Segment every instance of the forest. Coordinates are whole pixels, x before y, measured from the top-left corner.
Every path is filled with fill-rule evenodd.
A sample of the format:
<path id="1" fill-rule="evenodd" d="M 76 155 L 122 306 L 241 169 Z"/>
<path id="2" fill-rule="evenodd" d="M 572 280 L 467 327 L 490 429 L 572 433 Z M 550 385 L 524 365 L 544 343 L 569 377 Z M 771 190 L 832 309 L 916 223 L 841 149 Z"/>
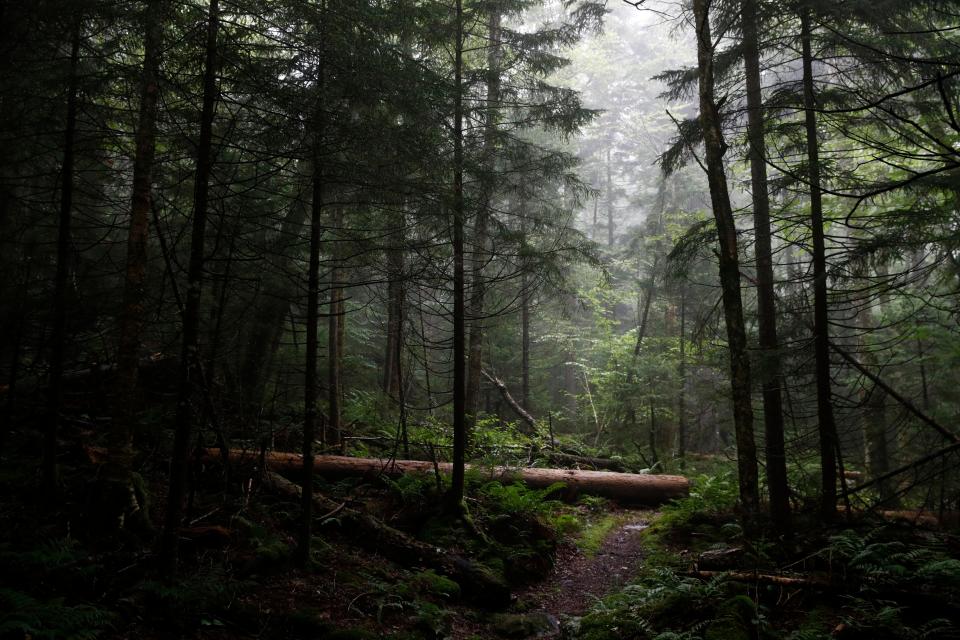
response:
<path id="1" fill-rule="evenodd" d="M 960 0 L 0 0 L 0 640 L 194 639 L 389 640 L 934 640 L 960 638 L 960 279 Z"/>

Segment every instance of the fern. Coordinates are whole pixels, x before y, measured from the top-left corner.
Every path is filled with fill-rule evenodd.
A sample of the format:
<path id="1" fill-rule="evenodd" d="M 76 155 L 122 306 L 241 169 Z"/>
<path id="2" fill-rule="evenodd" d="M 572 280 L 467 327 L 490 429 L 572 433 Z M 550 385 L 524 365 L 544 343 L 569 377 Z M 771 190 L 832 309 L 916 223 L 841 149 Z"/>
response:
<path id="1" fill-rule="evenodd" d="M 0 609 L 8 612 L 0 615 L 0 637 L 18 634 L 38 640 L 95 640 L 112 622 L 113 614 L 97 607 L 86 605 L 67 606 L 62 598 L 42 601 L 22 592 L 0 587 Z"/>

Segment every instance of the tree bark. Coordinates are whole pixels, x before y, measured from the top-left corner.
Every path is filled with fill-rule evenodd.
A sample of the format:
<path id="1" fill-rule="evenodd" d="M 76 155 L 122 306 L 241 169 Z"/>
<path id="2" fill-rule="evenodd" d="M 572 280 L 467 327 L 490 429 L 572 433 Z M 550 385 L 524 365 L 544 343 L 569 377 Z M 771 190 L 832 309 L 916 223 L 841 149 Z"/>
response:
<path id="1" fill-rule="evenodd" d="M 758 314 L 763 406 L 764 413 L 766 474 L 770 501 L 770 515 L 775 527 L 782 531 L 788 530 L 790 518 L 789 493 L 786 465 L 781 387 L 782 382 L 777 329 L 771 237 L 770 210 L 767 176 L 757 11 L 757 0 L 741 0 L 741 13 L 747 97 L 749 153 L 750 160 L 757 277 Z"/>
<path id="2" fill-rule="evenodd" d="M 392 245 L 387 250 L 388 276 L 387 308 L 388 314 L 384 375 L 382 387 L 385 394 L 396 399 L 400 392 L 400 374 L 401 364 L 399 360 L 403 352 L 403 330 L 405 318 L 405 284 L 403 242 L 404 224 L 401 206 L 400 218 L 393 232 Z"/>
<path id="3" fill-rule="evenodd" d="M 119 319 L 120 331 L 117 359 L 116 395 L 114 417 L 110 430 L 108 465 L 103 475 L 107 481 L 110 494 L 107 499 L 116 509 L 116 515 L 121 518 L 142 514 L 132 482 L 133 440 L 139 406 L 138 381 L 140 350 L 143 342 L 145 323 L 144 304 L 151 202 L 152 175 L 155 152 L 155 139 L 159 92 L 159 60 L 162 43 L 163 21 L 163 0 L 148 0 L 143 18 L 144 50 L 139 116 L 135 140 L 131 213 L 127 236 L 127 254 L 122 306 Z"/>
<path id="4" fill-rule="evenodd" d="M 467 373 L 465 409 L 471 426 L 475 423 L 481 382 L 486 284 L 484 278 L 484 268 L 488 258 L 487 248 L 490 207 L 495 185 L 494 180 L 496 139 L 500 97 L 501 15 L 499 7 L 493 6 L 488 17 L 488 35 L 490 41 L 487 58 L 487 89 L 483 156 L 484 174 L 481 181 L 482 195 L 476 217 L 472 256 L 471 293 L 467 315 L 471 324 L 469 338 L 469 368 Z"/>
<path id="5" fill-rule="evenodd" d="M 218 91 L 217 74 L 218 66 L 219 0 L 211 0 L 209 6 L 203 85 L 203 96 L 196 166 L 192 231 L 188 272 L 188 286 L 183 312 L 178 399 L 175 432 L 170 471 L 170 480 L 164 529 L 161 537 L 160 564 L 162 572 L 169 576 L 176 574 L 178 559 L 178 533 L 183 515 L 190 442 L 195 420 L 195 394 L 204 381 L 200 370 L 199 343 L 201 294 L 204 271 L 204 252 L 210 177 L 214 159 L 212 149 L 213 121 Z"/>
<path id="6" fill-rule="evenodd" d="M 747 352 L 740 283 L 737 234 L 727 186 L 723 158 L 726 148 L 722 133 L 721 122 L 714 98 L 713 46 L 710 29 L 708 0 L 694 0 L 693 5 L 696 23 L 698 59 L 700 120 L 704 135 L 706 166 L 711 194 L 711 201 L 719 239 L 719 272 L 730 359 L 732 397 L 738 456 L 738 474 L 741 507 L 748 522 L 754 519 L 759 510 L 759 497 L 756 447 L 754 439 L 749 356 Z"/>
<path id="7" fill-rule="evenodd" d="M 318 364 L 319 293 L 320 251 L 324 194 L 324 180 L 322 159 L 323 139 L 323 52 L 318 67 L 318 80 L 317 97 L 314 118 L 314 138 L 312 150 L 312 194 L 311 205 L 306 327 L 306 350 L 304 386 L 304 424 L 302 446 L 302 493 L 299 535 L 297 549 L 297 560 L 302 567 L 309 564 L 312 545 L 313 467 L 314 463 L 313 444 L 317 434 Z M 321 31 L 326 19 L 321 15 Z"/>
<path id="8" fill-rule="evenodd" d="M 454 85 L 453 142 L 454 146 L 452 212 L 453 288 L 453 329 L 452 333 L 453 369 L 453 463 L 451 485 L 447 498 L 447 509 L 453 512 L 461 512 L 463 508 L 467 433 L 465 406 L 465 304 L 464 273 L 464 203 L 463 184 L 464 162 L 463 137 L 463 89 L 462 85 L 463 61 L 463 9 L 462 0 L 456 0 L 455 7 Z"/>
<path id="9" fill-rule="evenodd" d="M 328 324 L 328 349 L 327 353 L 328 375 L 328 413 L 323 441 L 326 446 L 338 445 L 341 429 L 341 391 L 342 357 L 341 350 L 343 342 L 342 334 L 344 321 L 343 310 L 342 270 L 339 263 L 340 257 L 337 245 L 342 239 L 340 235 L 343 227 L 343 211 L 341 206 L 334 207 L 332 225 L 337 235 L 333 244 L 331 260 L 333 265 L 330 272 L 330 298 Z"/>
<path id="10" fill-rule="evenodd" d="M 689 481 L 684 476 L 622 473 L 602 471 L 524 467 L 477 467 L 475 469 L 487 478 L 505 483 L 522 482 L 532 488 L 547 488 L 559 483 L 564 485 L 566 497 L 572 499 L 581 494 L 601 495 L 617 500 L 625 504 L 656 505 L 687 496 L 689 491 Z M 382 476 L 396 477 L 408 473 L 450 473 L 453 467 L 452 463 L 412 460 L 395 460 L 338 456 L 317 456 L 314 472 L 330 479 L 354 478 L 359 477 L 374 478 Z M 267 467 L 277 472 L 296 473 L 301 470 L 301 455 L 293 453 L 268 452 L 265 459 Z M 231 450 L 231 459 L 256 463 L 261 456 L 258 452 Z M 219 452 L 207 449 L 207 459 L 219 459 Z"/>
<path id="11" fill-rule="evenodd" d="M 828 521 L 836 516 L 837 487 L 837 454 L 839 445 L 832 405 L 829 351 L 829 328 L 825 247 L 816 109 L 816 101 L 812 67 L 810 10 L 804 7 L 801 11 L 801 32 L 803 67 L 803 85 L 811 212 L 811 227 L 813 250 L 814 290 L 814 340 L 816 383 L 821 470 L 821 516 Z"/>
<path id="12" fill-rule="evenodd" d="M 881 478 L 890 470 L 889 441 L 889 432 L 886 416 L 886 392 L 874 382 L 871 388 L 865 386 L 861 394 L 861 401 L 865 410 L 863 421 L 863 433 L 866 446 L 865 450 L 866 466 L 871 479 Z M 876 357 L 872 351 L 868 339 L 869 335 L 874 329 L 874 321 L 872 304 L 868 302 L 866 307 L 860 310 L 858 317 L 861 335 L 860 344 L 860 360 L 864 368 L 876 369 L 878 365 Z M 890 480 L 881 480 L 877 483 L 880 503 L 887 508 L 897 508 L 896 495 Z"/>
<path id="13" fill-rule="evenodd" d="M 74 153 L 78 104 L 81 15 L 74 16 L 70 59 L 63 163 L 61 169 L 61 194 L 58 224 L 56 275 L 54 288 L 53 325 L 51 340 L 51 358 L 49 372 L 50 406 L 52 410 L 44 429 L 41 472 L 41 481 L 44 492 L 51 497 L 58 493 L 59 477 L 57 461 L 57 438 L 63 410 L 63 383 L 64 363 L 67 335 L 67 307 L 70 284 L 72 203 L 74 190 Z"/>
<path id="14" fill-rule="evenodd" d="M 686 287 L 681 284 L 680 305 L 679 356 L 678 372 L 679 376 L 678 419 L 677 450 L 677 455 L 682 465 L 686 454 L 687 423 L 686 418 L 686 342 L 685 338 L 686 330 Z"/>

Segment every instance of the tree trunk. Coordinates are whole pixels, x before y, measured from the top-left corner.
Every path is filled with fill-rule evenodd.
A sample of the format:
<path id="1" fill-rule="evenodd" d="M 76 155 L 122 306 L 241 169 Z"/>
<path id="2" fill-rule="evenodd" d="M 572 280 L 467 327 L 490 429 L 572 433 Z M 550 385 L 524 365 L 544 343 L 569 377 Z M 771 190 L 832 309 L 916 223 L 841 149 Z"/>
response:
<path id="1" fill-rule="evenodd" d="M 81 21 L 80 14 L 74 17 L 71 48 L 63 163 L 61 169 L 61 195 L 58 225 L 56 273 L 54 290 L 53 327 L 51 338 L 51 358 L 49 372 L 49 381 L 51 414 L 45 424 L 41 470 L 43 491 L 51 497 L 58 492 L 59 478 L 57 459 L 57 437 L 63 410 L 63 381 L 64 363 L 67 335 L 67 307 L 70 284 L 72 203 L 74 188 L 74 152 L 78 103 L 79 80 L 78 76 Z"/>
<path id="2" fill-rule="evenodd" d="M 677 449 L 677 456 L 682 462 L 686 454 L 686 439 L 687 435 L 686 414 L 686 359 L 685 355 L 686 311 L 686 291 L 685 286 L 681 285 L 680 308 L 679 351 L 679 358 L 678 371 L 679 377 L 678 418 Z"/>
<path id="3" fill-rule="evenodd" d="M 891 481 L 882 479 L 891 468 L 889 450 L 890 446 L 889 433 L 886 416 L 886 393 L 876 382 L 868 389 L 865 382 L 860 398 L 865 410 L 863 422 L 863 430 L 866 447 L 866 466 L 871 480 L 877 479 L 880 504 L 887 508 L 895 508 L 899 506 L 896 502 L 896 494 L 893 490 L 894 486 Z M 869 302 L 858 314 L 861 336 L 860 343 L 860 361 L 865 368 L 878 369 L 878 362 L 869 342 L 869 335 L 874 329 L 874 320 L 872 306 Z"/>
<path id="4" fill-rule="evenodd" d="M 343 228 L 343 209 L 339 205 L 334 208 L 332 225 L 337 235 L 333 244 L 331 260 L 332 264 L 330 275 L 330 298 L 328 324 L 328 350 L 327 354 L 328 374 L 328 413 L 323 441 L 328 447 L 338 445 L 341 428 L 341 389 L 343 330 L 344 319 L 343 310 L 342 270 L 339 263 L 340 257 L 337 245 L 342 240 L 341 235 Z"/>
<path id="5" fill-rule="evenodd" d="M 189 450 L 195 418 L 195 394 L 203 382 L 200 369 L 199 344 L 201 294 L 204 271 L 204 251 L 210 176 L 213 164 L 212 142 L 214 113 L 218 90 L 217 75 L 218 65 L 219 0 L 210 0 L 203 83 L 203 98 L 197 155 L 191 244 L 188 272 L 188 286 L 182 318 L 182 342 L 175 433 L 170 470 L 170 481 L 164 530 L 161 538 L 160 563 L 162 572 L 171 576 L 176 573 L 178 557 L 178 533 L 183 515 L 189 457 Z"/>
<path id="6" fill-rule="evenodd" d="M 304 388 L 304 424 L 302 446 L 302 493 L 299 535 L 297 549 L 297 559 L 300 565 L 305 567 L 309 564 L 312 544 L 313 468 L 314 463 L 313 444 L 317 433 L 318 363 L 319 292 L 320 247 L 321 241 L 324 192 L 324 180 L 322 160 L 323 138 L 323 108 L 322 95 L 324 82 L 322 66 L 318 68 L 317 98 L 314 119 L 315 126 L 312 159 L 312 188 L 306 322 L 306 350 Z M 326 20 L 321 16 L 321 30 Z M 321 51 L 321 64 L 324 59 Z"/>
<path id="7" fill-rule="evenodd" d="M 608 233 L 607 246 L 612 247 L 614 243 L 615 228 L 614 227 L 614 203 L 612 175 L 611 156 L 611 150 L 608 146 L 606 153 L 606 187 L 607 227 Z"/>
<path id="8" fill-rule="evenodd" d="M 107 483 L 107 501 L 120 519 L 139 514 L 141 521 L 144 515 L 137 500 L 132 481 L 133 440 L 139 406 L 138 371 L 145 324 L 144 304 L 151 201 L 152 175 L 155 152 L 155 138 L 159 88 L 159 64 L 163 27 L 163 0 L 148 0 L 143 18 L 144 38 L 144 53 L 139 116 L 135 140 L 131 213 L 127 236 L 127 254 L 122 306 L 119 319 L 120 331 L 117 359 L 114 418 L 110 430 L 108 465 L 102 474 Z"/>
<path id="9" fill-rule="evenodd" d="M 494 6 L 489 13 L 488 24 L 489 46 L 487 60 L 487 89 L 483 157 L 484 175 L 481 183 L 482 193 L 476 217 L 472 256 L 471 293 L 467 315 L 471 324 L 469 338 L 469 368 L 467 373 L 465 409 L 470 425 L 475 424 L 481 382 L 483 331 L 486 284 L 484 280 L 484 267 L 488 258 L 487 248 L 490 207 L 495 185 L 494 179 L 496 139 L 500 97 L 501 15 L 499 8 Z"/>
<path id="10" fill-rule="evenodd" d="M 452 210 L 453 290 L 453 377 L 452 403 L 453 407 L 453 459 L 451 485 L 447 498 L 447 509 L 458 514 L 463 509 L 467 431 L 465 411 L 465 339 L 464 240 L 464 202 L 463 185 L 464 163 L 463 136 L 463 89 L 462 85 L 463 61 L 463 11 L 462 0 L 456 0 L 455 7 L 454 85 L 453 142 L 454 146 Z"/>
<path id="11" fill-rule="evenodd" d="M 401 364 L 399 360 L 403 352 L 403 331 L 405 311 L 405 296 L 403 240 L 404 226 L 402 211 L 399 222 L 393 233 L 392 242 L 396 243 L 387 249 L 388 277 L 388 292 L 387 309 L 388 313 L 387 330 L 387 339 L 383 382 L 382 386 L 384 393 L 393 398 L 397 398 L 400 392 L 400 374 Z"/>
<path id="12" fill-rule="evenodd" d="M 832 406 L 829 351 L 829 327 L 827 293 L 827 280 L 818 139 L 816 109 L 812 64 L 810 14 L 805 7 L 801 12 L 801 32 L 803 63 L 803 84 L 811 211 L 811 227 L 813 250 L 814 292 L 814 339 L 816 382 L 821 468 L 821 516 L 828 521 L 836 516 L 837 487 L 837 454 L 839 445 Z"/>
<path id="13" fill-rule="evenodd" d="M 740 284 L 737 238 L 737 233 L 727 187 L 723 158 L 726 148 L 722 133 L 721 122 L 714 98 L 713 47 L 710 30 L 708 0 L 694 0 L 698 51 L 700 120 L 704 136 L 706 163 L 712 204 L 719 240 L 719 273 L 730 357 L 731 387 L 738 455 L 738 474 L 741 505 L 748 523 L 754 519 L 759 509 L 757 457 L 754 438 L 749 355 L 747 351 Z"/>
<path id="14" fill-rule="evenodd" d="M 789 528 L 790 511 L 784 440 L 784 424 L 781 391 L 781 366 L 778 346 L 769 200 L 766 161 L 758 31 L 757 0 L 741 0 L 741 13 L 748 110 L 748 131 L 756 257 L 759 337 L 761 352 L 760 360 L 765 431 L 765 450 L 766 472 L 770 501 L 770 515 L 775 527 L 782 532 Z"/>

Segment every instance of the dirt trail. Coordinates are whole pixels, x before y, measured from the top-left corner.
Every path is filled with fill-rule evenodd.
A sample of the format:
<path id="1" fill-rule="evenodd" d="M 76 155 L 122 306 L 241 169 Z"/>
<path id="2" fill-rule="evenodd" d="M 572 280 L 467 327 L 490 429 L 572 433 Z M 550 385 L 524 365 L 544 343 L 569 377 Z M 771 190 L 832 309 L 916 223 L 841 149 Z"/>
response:
<path id="1" fill-rule="evenodd" d="M 572 546 L 563 548 L 558 556 L 554 570 L 544 581 L 534 585 L 519 596 L 535 604 L 534 608 L 545 611 L 558 618 L 562 615 L 573 616 L 584 614 L 597 599 L 615 591 L 625 585 L 633 578 L 642 559 L 642 542 L 640 533 L 650 524 L 656 513 L 652 511 L 632 511 L 624 514 L 624 519 L 604 539 L 596 553 L 589 556 L 579 549 Z"/>

